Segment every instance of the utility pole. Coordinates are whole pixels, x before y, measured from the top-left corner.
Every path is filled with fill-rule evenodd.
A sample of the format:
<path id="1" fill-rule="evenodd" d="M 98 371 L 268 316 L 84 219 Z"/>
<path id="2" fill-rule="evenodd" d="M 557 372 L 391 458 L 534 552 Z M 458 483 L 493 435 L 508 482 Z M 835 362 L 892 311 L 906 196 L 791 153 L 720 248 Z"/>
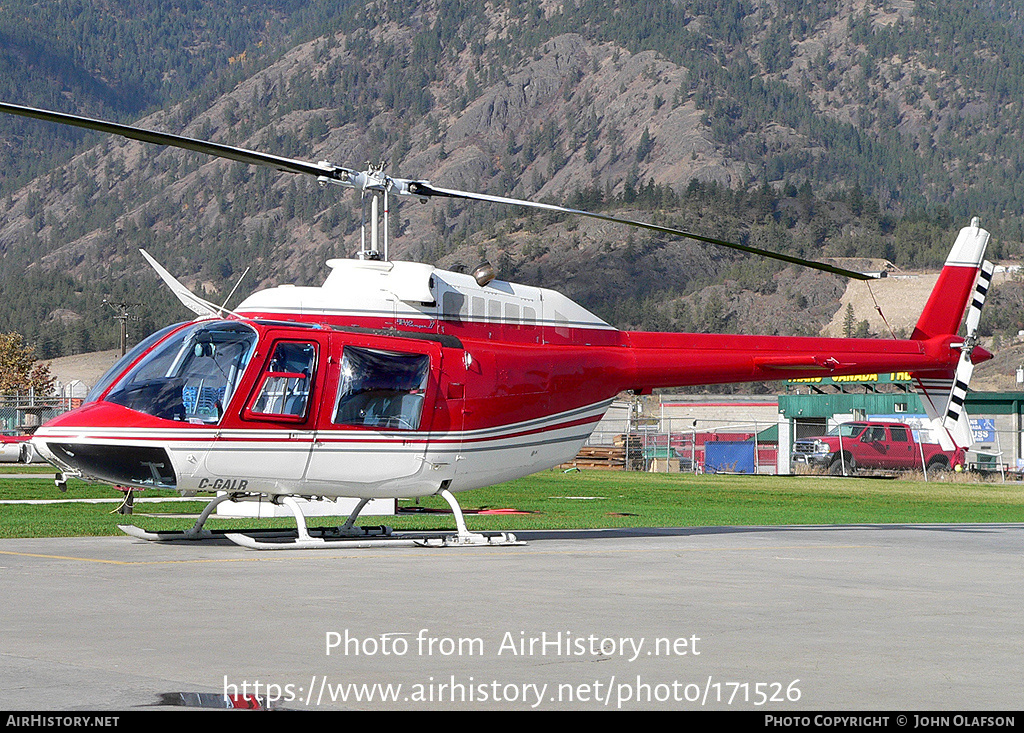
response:
<path id="1" fill-rule="evenodd" d="M 117 315 L 115 316 L 120 322 L 120 351 L 122 356 L 126 355 L 127 339 L 128 334 L 127 329 L 128 321 L 139 322 L 140 318 L 132 314 L 131 310 L 139 306 L 137 303 L 130 303 L 123 301 L 114 302 L 104 299 L 104 303 L 108 305 L 114 310 Z"/>

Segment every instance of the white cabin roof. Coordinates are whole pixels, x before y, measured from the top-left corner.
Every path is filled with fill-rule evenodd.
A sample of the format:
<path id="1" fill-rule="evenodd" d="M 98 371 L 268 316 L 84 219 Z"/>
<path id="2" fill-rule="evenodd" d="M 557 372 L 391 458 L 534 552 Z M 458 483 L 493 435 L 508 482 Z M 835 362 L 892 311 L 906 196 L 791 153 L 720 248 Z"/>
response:
<path id="1" fill-rule="evenodd" d="M 495 280 L 481 287 L 471 275 L 442 270 L 423 263 L 395 261 L 382 262 L 351 259 L 332 259 L 326 263 L 332 270 L 321 287 L 300 287 L 285 285 L 253 293 L 234 310 L 239 313 L 280 313 L 286 315 L 317 315 L 351 317 L 441 318 L 451 320 L 565 327 L 612 329 L 610 325 L 557 291 Z"/>

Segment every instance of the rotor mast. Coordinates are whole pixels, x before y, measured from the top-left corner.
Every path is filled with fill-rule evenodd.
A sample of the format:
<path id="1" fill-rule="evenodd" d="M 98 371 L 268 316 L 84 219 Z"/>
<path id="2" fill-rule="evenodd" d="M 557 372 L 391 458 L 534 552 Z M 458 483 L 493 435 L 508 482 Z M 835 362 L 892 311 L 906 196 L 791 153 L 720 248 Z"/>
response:
<path id="1" fill-rule="evenodd" d="M 346 169 L 340 169 L 327 161 L 320 161 L 317 166 L 341 175 L 319 175 L 317 181 L 322 186 L 332 184 L 359 190 L 362 198 L 361 245 L 358 258 L 362 260 L 389 261 L 389 223 L 390 211 L 389 192 L 395 185 L 395 180 L 384 173 L 384 162 L 376 166 L 368 164 L 365 171 L 353 171 Z M 370 215 L 368 223 L 366 215 L 366 198 L 370 196 Z M 367 241 L 367 231 L 368 226 L 370 237 Z"/>

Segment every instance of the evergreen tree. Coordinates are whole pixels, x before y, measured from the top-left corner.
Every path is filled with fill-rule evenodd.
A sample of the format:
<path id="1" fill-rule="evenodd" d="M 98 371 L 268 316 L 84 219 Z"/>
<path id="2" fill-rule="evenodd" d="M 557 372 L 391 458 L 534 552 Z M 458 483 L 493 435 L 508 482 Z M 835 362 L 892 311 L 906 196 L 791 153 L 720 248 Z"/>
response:
<path id="1" fill-rule="evenodd" d="M 854 314 L 854 310 L 852 304 L 848 303 L 846 308 L 843 325 L 843 334 L 845 338 L 850 338 L 853 336 L 855 319 Z"/>

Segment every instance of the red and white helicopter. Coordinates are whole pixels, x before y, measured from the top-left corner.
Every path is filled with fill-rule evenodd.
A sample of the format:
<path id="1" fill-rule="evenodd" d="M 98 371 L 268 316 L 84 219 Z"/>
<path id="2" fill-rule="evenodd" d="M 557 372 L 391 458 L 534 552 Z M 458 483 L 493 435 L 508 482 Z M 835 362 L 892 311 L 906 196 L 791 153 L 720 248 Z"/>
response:
<path id="1" fill-rule="evenodd" d="M 82 127 L 316 177 L 321 183 L 353 188 L 372 198 L 371 230 L 358 259 L 328 261 L 331 272 L 321 287 L 278 287 L 254 293 L 231 312 L 195 296 L 144 252 L 161 277 L 197 318 L 155 332 L 126 354 L 93 389 L 82 407 L 52 420 L 37 430 L 32 444 L 61 471 L 59 480 L 75 477 L 130 487 L 217 493 L 192 529 L 182 533 L 149 533 L 134 527 L 123 528 L 134 536 L 154 540 L 210 537 L 203 525 L 219 502 L 266 496 L 291 508 L 298 524 L 297 536 L 283 540 L 230 532 L 231 540 L 253 548 L 322 547 L 369 540 L 354 521 L 368 500 L 441 495 L 453 509 L 458 532 L 437 537 L 386 535 L 374 541 L 465 545 L 515 543 L 513 534 L 469 532 L 453 494 L 532 474 L 573 459 L 617 394 L 671 387 L 908 370 L 944 443 L 969 447 L 972 437 L 962 405 L 974 364 L 992 356 L 976 344 L 981 307 L 993 269 L 983 258 L 989 235 L 976 220 L 961 230 L 911 338 L 893 340 L 633 332 L 619 331 L 557 292 L 496 280 L 488 266 L 468 275 L 388 258 L 388 195 L 496 202 L 603 219 L 724 246 L 865 280 L 864 274 L 658 226 L 558 206 L 436 187 L 428 181 L 393 178 L 377 168 L 358 171 L 323 162 L 315 164 L 88 118 L 0 103 L 0 111 Z M 328 531 L 309 530 L 296 497 L 352 497 L 361 500 L 344 526 Z M 957 336 L 973 292 L 965 337 Z"/>

